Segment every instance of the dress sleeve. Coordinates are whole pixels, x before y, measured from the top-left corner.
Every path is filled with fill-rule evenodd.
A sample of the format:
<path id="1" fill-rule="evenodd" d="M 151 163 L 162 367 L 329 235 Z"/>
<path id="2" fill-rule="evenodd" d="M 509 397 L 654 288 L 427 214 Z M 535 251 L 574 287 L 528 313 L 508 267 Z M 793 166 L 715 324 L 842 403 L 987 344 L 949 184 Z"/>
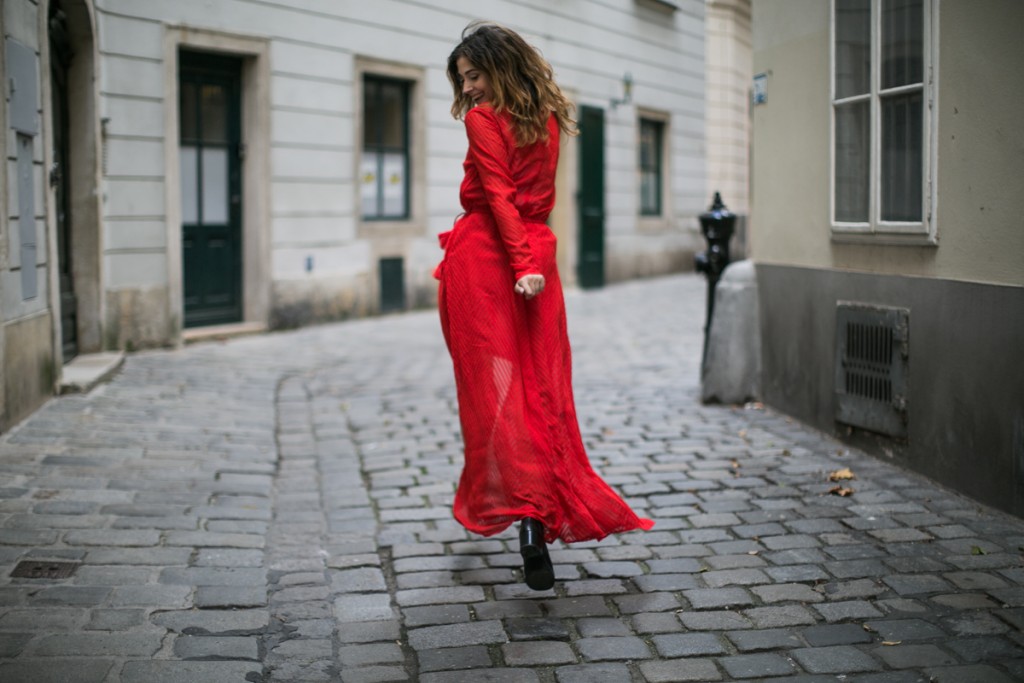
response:
<path id="1" fill-rule="evenodd" d="M 510 264 L 517 281 L 526 274 L 539 274 L 540 270 L 534 261 L 523 219 L 515 205 L 516 191 L 508 161 L 509 153 L 506 140 L 501 131 L 501 124 L 492 110 L 476 107 L 467 112 L 465 121 L 469 143 L 469 157 L 477 169 L 485 194 L 510 260 Z"/>

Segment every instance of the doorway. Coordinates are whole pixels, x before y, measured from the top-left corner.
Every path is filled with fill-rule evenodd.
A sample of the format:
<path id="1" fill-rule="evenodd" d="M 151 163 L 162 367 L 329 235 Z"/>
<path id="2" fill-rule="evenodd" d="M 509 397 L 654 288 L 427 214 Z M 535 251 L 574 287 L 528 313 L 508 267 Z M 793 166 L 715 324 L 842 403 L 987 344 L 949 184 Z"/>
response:
<path id="1" fill-rule="evenodd" d="M 580 217 L 579 254 L 577 269 L 579 285 L 583 288 L 599 288 L 605 284 L 605 244 L 604 137 L 604 109 L 582 105 L 578 124 L 580 132 L 579 159 L 580 163 L 578 196 Z"/>
<path id="2" fill-rule="evenodd" d="M 179 55 L 179 97 L 181 204 L 184 327 L 195 327 L 242 321 L 242 259 L 241 104 L 241 60 L 223 55 L 183 51 Z"/>
<path id="3" fill-rule="evenodd" d="M 68 27 L 67 16 L 59 0 L 53 0 L 49 6 L 48 29 L 50 49 L 51 103 L 53 154 L 53 164 L 49 180 L 54 190 L 57 257 L 59 288 L 59 302 L 62 357 L 65 364 L 79 354 L 78 322 L 78 299 L 75 292 L 75 279 L 73 269 L 71 178 L 69 95 L 69 71 L 74 53 Z"/>

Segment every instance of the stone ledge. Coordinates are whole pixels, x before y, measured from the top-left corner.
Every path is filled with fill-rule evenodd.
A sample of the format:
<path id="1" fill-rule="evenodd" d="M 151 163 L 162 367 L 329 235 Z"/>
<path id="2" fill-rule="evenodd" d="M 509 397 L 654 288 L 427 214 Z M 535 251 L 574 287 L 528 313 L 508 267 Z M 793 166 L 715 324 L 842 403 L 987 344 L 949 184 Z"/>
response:
<path id="1" fill-rule="evenodd" d="M 92 390 L 98 384 L 107 380 L 114 375 L 124 362 L 124 352 L 103 352 L 78 356 L 62 367 L 60 394 L 77 393 L 86 393 Z"/>
<path id="2" fill-rule="evenodd" d="M 248 323 L 234 323 L 191 328 L 185 329 L 182 333 L 182 338 L 185 344 L 189 344 L 206 341 L 214 341 L 249 335 L 261 334 L 267 332 L 267 326 L 260 322 L 250 322 Z"/>

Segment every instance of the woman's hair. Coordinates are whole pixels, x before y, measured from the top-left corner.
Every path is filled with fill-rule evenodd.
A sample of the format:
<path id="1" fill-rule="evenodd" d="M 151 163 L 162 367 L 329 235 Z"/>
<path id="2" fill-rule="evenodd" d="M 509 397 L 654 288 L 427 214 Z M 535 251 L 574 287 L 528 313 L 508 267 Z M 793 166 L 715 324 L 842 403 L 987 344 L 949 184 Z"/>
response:
<path id="1" fill-rule="evenodd" d="M 458 72 L 457 60 L 464 56 L 474 67 L 486 73 L 493 92 L 493 100 L 489 103 L 495 111 L 506 111 L 512 116 L 517 146 L 527 145 L 548 138 L 547 122 L 552 112 L 561 130 L 568 135 L 576 135 L 575 122 L 570 116 L 573 106 L 554 81 L 552 68 L 539 52 L 514 31 L 490 22 L 473 22 L 463 31 L 462 40 L 448 57 L 447 74 L 454 90 L 454 100 L 451 110 L 455 119 L 461 119 L 473 105 L 473 101 L 462 92 L 462 78 Z"/>

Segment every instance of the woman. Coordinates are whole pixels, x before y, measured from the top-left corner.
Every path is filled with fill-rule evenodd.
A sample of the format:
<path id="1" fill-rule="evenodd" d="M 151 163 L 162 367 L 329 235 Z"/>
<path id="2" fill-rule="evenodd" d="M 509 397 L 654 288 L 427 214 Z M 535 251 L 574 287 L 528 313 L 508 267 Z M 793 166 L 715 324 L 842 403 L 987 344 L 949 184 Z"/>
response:
<path id="1" fill-rule="evenodd" d="M 553 587 L 554 573 L 545 543 L 558 539 L 569 542 L 601 539 L 609 534 L 654 526 L 652 521 L 639 518 L 591 468 L 580 437 L 571 388 L 571 363 L 562 290 L 555 262 L 555 238 L 545 223 L 553 206 L 560 133 L 572 134 L 571 104 L 555 84 L 549 64 L 515 32 L 492 23 L 471 23 L 448 60 L 447 73 L 454 90 L 453 117 L 465 120 L 469 145 L 460 192 L 463 213 L 452 230 L 439 236 L 446 255 L 438 269 L 440 322 L 453 360 L 466 459 L 454 502 L 454 517 L 471 532 L 490 536 L 521 520 L 520 541 L 526 583 L 535 591 Z"/>

